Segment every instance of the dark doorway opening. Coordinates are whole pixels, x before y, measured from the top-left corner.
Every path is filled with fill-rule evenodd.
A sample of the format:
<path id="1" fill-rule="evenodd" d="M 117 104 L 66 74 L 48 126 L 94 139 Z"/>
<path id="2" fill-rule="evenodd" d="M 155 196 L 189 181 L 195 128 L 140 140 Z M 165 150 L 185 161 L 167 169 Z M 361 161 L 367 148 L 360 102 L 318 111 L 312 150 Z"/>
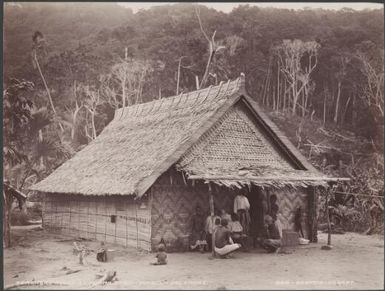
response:
<path id="1" fill-rule="evenodd" d="M 248 194 L 248 197 L 250 205 L 250 237 L 254 247 L 258 247 L 258 241 L 263 237 L 264 233 L 264 216 L 268 213 L 269 203 L 268 191 L 264 190 L 260 187 L 252 186 Z"/>

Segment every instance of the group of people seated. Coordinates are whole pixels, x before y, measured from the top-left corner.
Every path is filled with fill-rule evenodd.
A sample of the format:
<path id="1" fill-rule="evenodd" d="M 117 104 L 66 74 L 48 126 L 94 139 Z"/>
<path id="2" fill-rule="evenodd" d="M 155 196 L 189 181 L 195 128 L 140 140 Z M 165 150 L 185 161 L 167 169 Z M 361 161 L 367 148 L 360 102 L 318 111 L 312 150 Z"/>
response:
<path id="1" fill-rule="evenodd" d="M 193 217 L 192 222 L 191 245 L 192 250 L 198 249 L 200 252 L 211 251 L 213 243 L 212 241 L 213 233 L 215 238 L 214 244 L 215 250 L 221 252 L 220 249 L 226 246 L 226 250 L 230 248 L 227 245 L 233 245 L 230 249 L 238 249 L 243 241 L 247 236 L 244 232 L 242 227 L 236 214 L 229 215 L 223 208 L 219 213 L 217 212 L 213 215 L 209 215 L 208 217 L 204 218 L 201 208 L 197 205 L 196 212 Z"/>
<path id="2" fill-rule="evenodd" d="M 221 209 L 220 213 L 215 213 L 205 218 L 199 204 L 196 208 L 196 212 L 192 218 L 192 225 L 191 242 L 190 246 L 191 250 L 199 250 L 200 252 L 211 251 L 213 246 L 215 253 L 221 256 L 226 257 L 235 250 L 241 248 L 247 251 L 247 240 L 249 236 L 250 218 L 249 212 L 250 206 L 246 196 L 241 194 L 234 198 L 234 213 L 228 214 L 225 209 Z M 269 252 L 276 252 L 281 246 L 281 232 L 279 222 L 277 219 L 278 209 L 276 202 L 276 196 L 274 195 L 271 201 L 270 213 L 264 216 L 264 229 L 260 237 L 260 245 Z M 211 241 L 214 237 L 214 243 Z"/>

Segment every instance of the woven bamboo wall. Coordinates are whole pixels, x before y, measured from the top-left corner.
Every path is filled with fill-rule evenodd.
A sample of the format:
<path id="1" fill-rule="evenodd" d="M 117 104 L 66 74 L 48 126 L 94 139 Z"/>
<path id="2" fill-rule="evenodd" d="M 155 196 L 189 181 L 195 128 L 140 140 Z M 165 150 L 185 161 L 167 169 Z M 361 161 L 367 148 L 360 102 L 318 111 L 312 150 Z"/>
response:
<path id="1" fill-rule="evenodd" d="M 301 206 L 303 215 L 303 221 L 302 226 L 305 237 L 308 238 L 308 231 L 309 233 L 308 224 L 308 218 L 309 214 L 308 207 L 308 194 L 306 189 L 300 188 L 295 189 L 287 187 L 280 189 L 269 189 L 269 195 L 275 194 L 277 197 L 277 203 L 279 207 L 280 220 L 283 228 L 288 229 L 294 230 L 294 219 L 297 208 Z"/>
<path id="2" fill-rule="evenodd" d="M 186 251 L 189 247 L 189 236 L 191 232 L 191 219 L 195 211 L 196 206 L 200 205 L 205 215 L 209 215 L 209 192 L 208 185 L 198 182 L 193 186 L 189 180 L 187 186 L 183 180 L 181 172 L 169 171 L 162 175 L 157 181 L 152 188 L 152 210 L 151 214 L 152 230 L 152 245 L 154 249 L 163 237 L 167 245 L 167 251 Z M 232 208 L 235 194 L 227 188 L 215 186 L 213 190 L 215 208 L 219 210 L 223 208 L 230 212 Z"/>
<path id="3" fill-rule="evenodd" d="M 101 241 L 140 248 L 146 250 L 150 250 L 151 225 L 150 220 L 150 208 L 146 198 L 136 201 L 127 196 L 91 196 L 60 194 L 46 194 L 43 210 L 43 227 L 55 231 L 72 236 L 98 240 Z M 111 219 L 111 215 L 116 215 L 116 222 L 112 224 Z"/>

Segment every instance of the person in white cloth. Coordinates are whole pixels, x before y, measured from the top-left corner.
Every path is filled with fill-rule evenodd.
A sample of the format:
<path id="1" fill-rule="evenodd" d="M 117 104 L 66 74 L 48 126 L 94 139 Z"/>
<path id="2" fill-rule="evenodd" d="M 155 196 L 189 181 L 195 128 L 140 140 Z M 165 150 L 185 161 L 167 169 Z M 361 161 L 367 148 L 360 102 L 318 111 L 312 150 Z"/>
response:
<path id="1" fill-rule="evenodd" d="M 249 235 L 250 216 L 249 212 L 250 206 L 250 204 L 247 198 L 244 193 L 241 194 L 236 196 L 234 200 L 234 213 L 238 215 L 239 220 L 243 228 L 243 230 L 244 234 Z"/>
<path id="2" fill-rule="evenodd" d="M 216 219 L 220 221 L 220 217 L 219 216 L 214 214 L 215 215 L 210 215 L 206 218 L 205 227 L 206 235 L 207 247 L 206 245 L 207 250 L 211 250 L 212 248 L 212 234 L 216 228 L 217 226 L 215 223 Z"/>
<path id="3" fill-rule="evenodd" d="M 227 228 L 228 222 L 227 220 L 223 219 L 221 221 L 221 225 L 216 228 L 214 232 L 215 249 L 214 247 L 214 249 L 217 254 L 226 259 L 228 255 L 241 247 L 241 245 L 237 243 L 234 243 L 231 238 L 231 231 Z"/>

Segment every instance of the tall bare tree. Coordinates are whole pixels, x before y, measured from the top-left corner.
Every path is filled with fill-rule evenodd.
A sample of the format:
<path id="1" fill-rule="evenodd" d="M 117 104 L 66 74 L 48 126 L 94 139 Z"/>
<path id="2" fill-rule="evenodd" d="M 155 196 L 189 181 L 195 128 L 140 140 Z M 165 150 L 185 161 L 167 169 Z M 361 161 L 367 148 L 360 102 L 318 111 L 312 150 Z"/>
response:
<path id="1" fill-rule="evenodd" d="M 379 117 L 383 120 L 384 116 L 384 49 L 376 57 L 370 58 L 366 53 L 359 51 L 356 54 L 356 58 L 357 57 L 361 64 L 361 70 L 364 76 L 366 81 L 363 87 L 364 94 L 362 96 L 365 103 L 377 113 Z"/>
<path id="2" fill-rule="evenodd" d="M 200 10 L 199 6 L 195 6 L 195 11 L 197 16 L 201 31 L 208 43 L 209 56 L 207 61 L 206 68 L 198 88 L 197 89 L 205 87 L 206 84 L 210 73 L 210 67 L 214 60 L 214 57 L 217 52 L 223 49 L 225 49 L 225 47 L 217 44 L 215 40 L 216 31 L 214 31 L 210 39 L 209 37 L 203 28 L 203 27 L 200 15 Z"/>
<path id="3" fill-rule="evenodd" d="M 289 83 L 291 91 L 292 110 L 292 114 L 295 114 L 298 105 L 302 107 L 303 114 L 306 110 L 308 97 L 312 84 L 310 76 L 316 67 L 318 62 L 318 50 L 320 46 L 317 42 L 313 41 L 305 42 L 297 39 L 295 40 L 284 40 L 281 45 L 277 46 L 275 50 L 280 61 L 280 70 L 283 72 L 287 82 Z M 302 67 L 301 61 L 306 57 L 306 65 Z M 302 106 L 299 104 L 299 100 L 302 95 L 303 101 Z"/>
<path id="4" fill-rule="evenodd" d="M 56 119 L 58 116 L 56 110 L 54 106 L 52 98 L 45 78 L 42 72 L 38 58 L 38 51 L 41 50 L 45 51 L 44 44 L 45 46 L 45 39 L 43 35 L 40 31 L 36 31 L 32 37 L 33 43 L 32 52 L 33 64 L 35 68 L 37 68 L 44 85 L 46 90 L 50 105 L 51 105 L 52 111 L 54 112 Z M 64 129 L 59 120 L 58 123 L 61 131 L 64 132 Z"/>

